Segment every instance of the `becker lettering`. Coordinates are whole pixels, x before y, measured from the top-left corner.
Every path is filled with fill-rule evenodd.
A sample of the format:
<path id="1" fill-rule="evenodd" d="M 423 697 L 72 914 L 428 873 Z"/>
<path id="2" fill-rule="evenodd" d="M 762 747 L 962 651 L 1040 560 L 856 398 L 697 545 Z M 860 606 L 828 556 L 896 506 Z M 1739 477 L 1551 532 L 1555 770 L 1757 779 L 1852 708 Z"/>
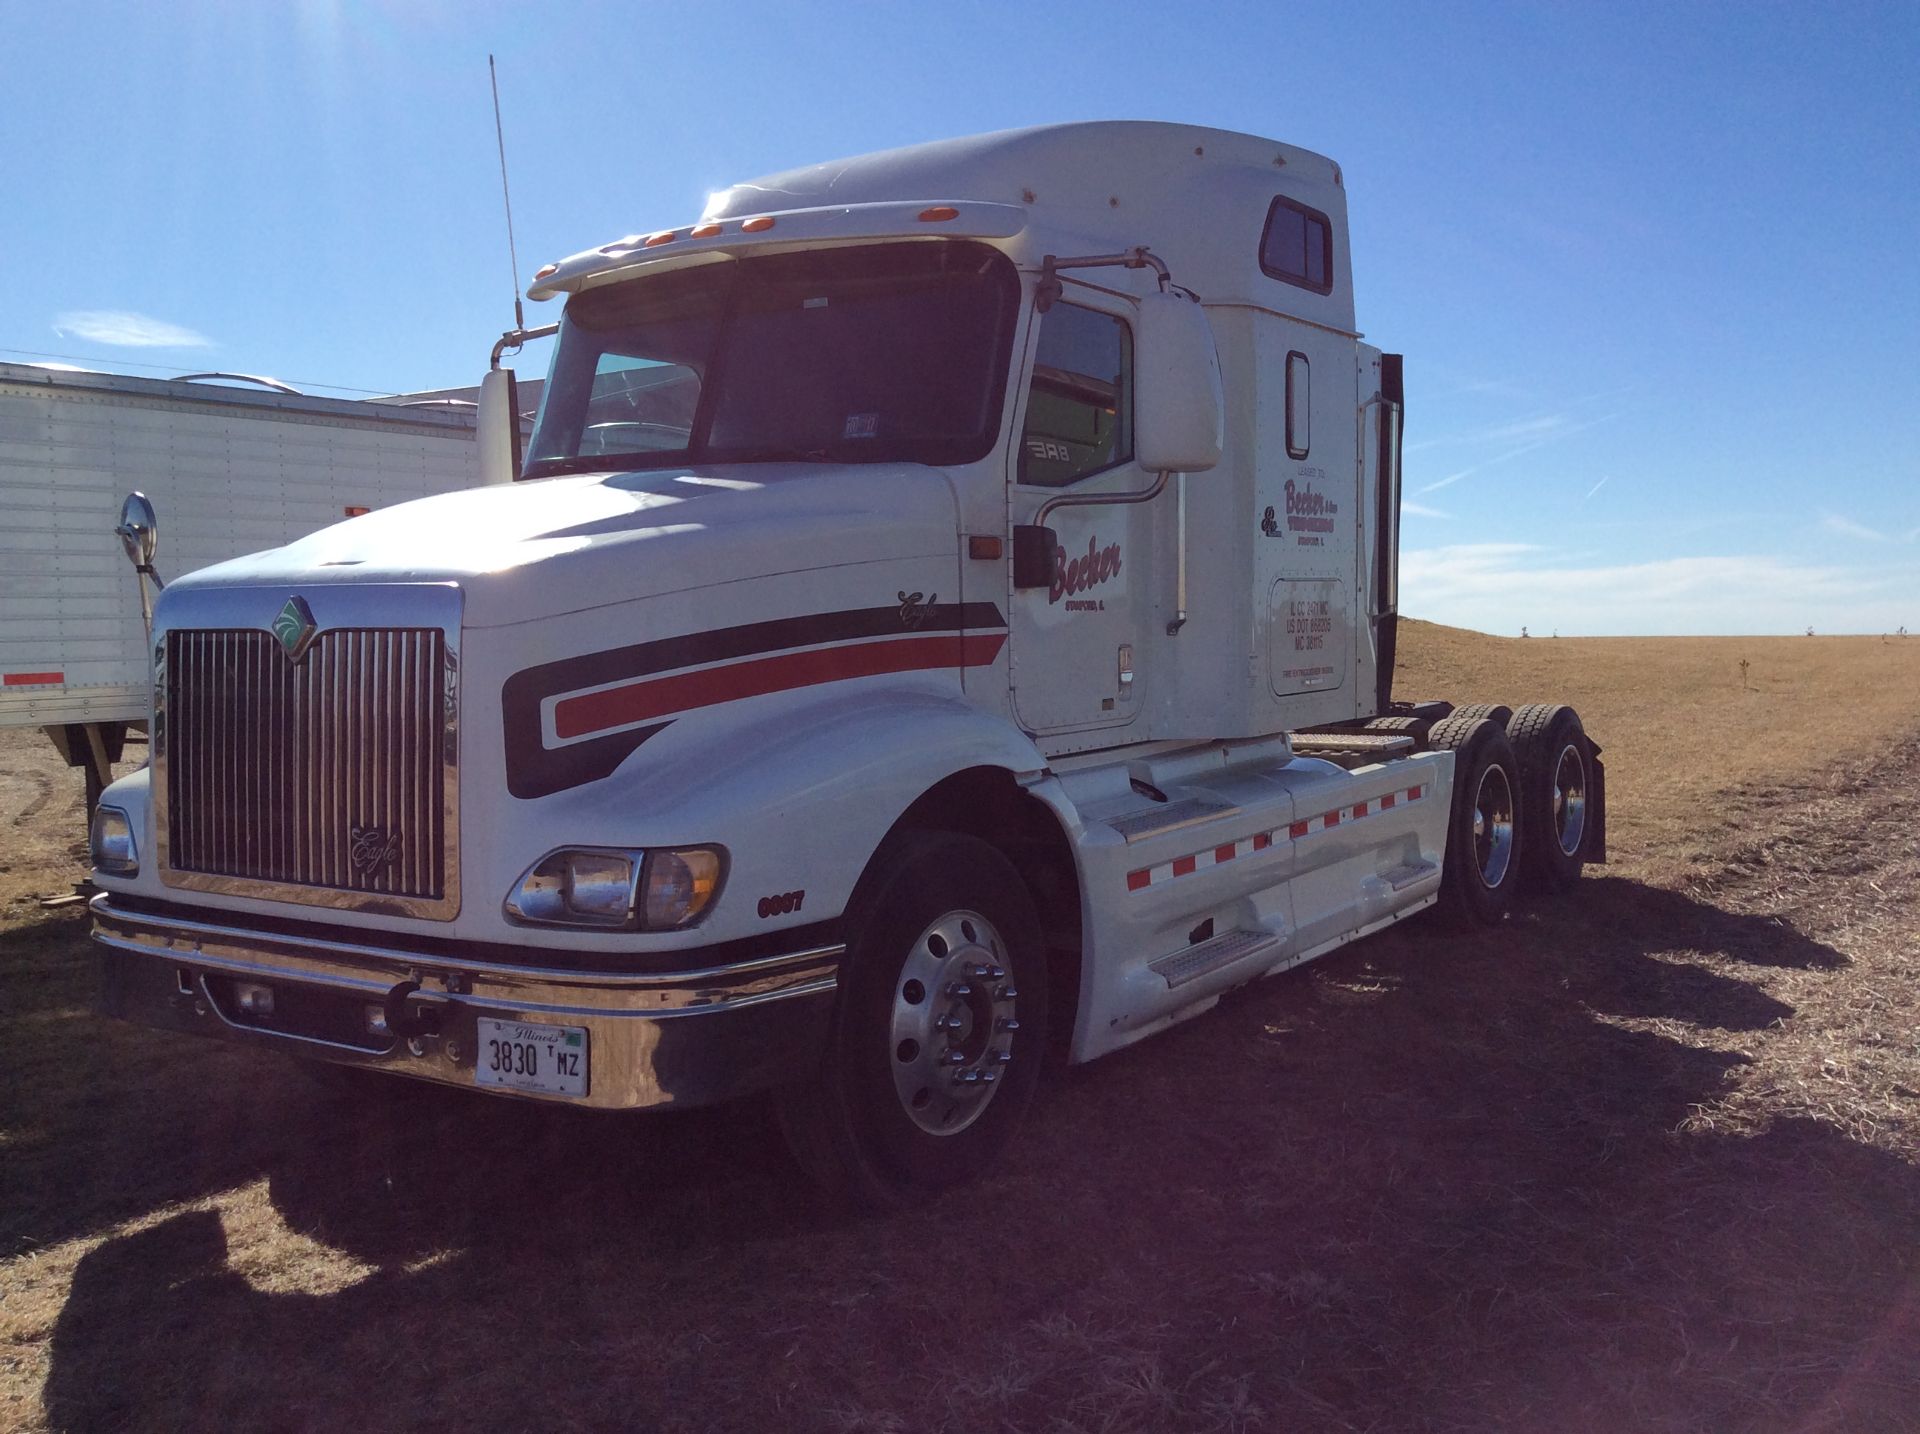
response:
<path id="1" fill-rule="evenodd" d="M 1115 543 L 1102 548 L 1095 537 L 1090 539 L 1086 553 L 1070 560 L 1063 546 L 1056 549 L 1053 580 L 1049 597 L 1050 605 L 1106 582 L 1120 571 L 1122 564 L 1120 544 Z"/>

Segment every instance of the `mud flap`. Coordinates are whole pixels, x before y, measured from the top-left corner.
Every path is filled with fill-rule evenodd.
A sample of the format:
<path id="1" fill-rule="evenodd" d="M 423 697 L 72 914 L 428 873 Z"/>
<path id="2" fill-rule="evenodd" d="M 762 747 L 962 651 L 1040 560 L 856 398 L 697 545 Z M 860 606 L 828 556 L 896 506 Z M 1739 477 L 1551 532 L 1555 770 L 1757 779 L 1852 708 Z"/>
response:
<path id="1" fill-rule="evenodd" d="M 1607 864 L 1605 766 L 1599 759 L 1601 748 L 1589 739 L 1590 759 L 1593 782 L 1592 816 L 1593 828 L 1586 860 L 1594 864 Z"/>

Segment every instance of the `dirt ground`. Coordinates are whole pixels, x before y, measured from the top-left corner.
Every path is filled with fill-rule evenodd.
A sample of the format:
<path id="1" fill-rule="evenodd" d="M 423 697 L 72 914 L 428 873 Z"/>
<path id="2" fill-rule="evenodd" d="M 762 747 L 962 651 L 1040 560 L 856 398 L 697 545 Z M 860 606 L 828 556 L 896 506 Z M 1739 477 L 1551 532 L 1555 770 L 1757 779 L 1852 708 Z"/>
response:
<path id="1" fill-rule="evenodd" d="M 1010 1161 L 989 1180 L 885 1220 L 830 1216 L 811 1204 L 759 1107 L 633 1119 L 531 1108 L 395 1083 L 355 1102 L 320 1096 L 272 1058 L 94 1020 L 83 917 L 37 904 L 80 875 L 79 786 L 31 733 L 0 736 L 0 1426 L 29 1429 L 446 1427 L 832 1430 L 1887 1430 L 1920 1428 L 1920 639 L 1503 640 L 1410 624 L 1399 691 L 1486 700 L 1571 699 L 1607 750 L 1615 864 L 1491 934 L 1456 938 L 1418 921 L 1232 997 L 1219 1010 L 1113 1058 L 1050 1074 Z"/>

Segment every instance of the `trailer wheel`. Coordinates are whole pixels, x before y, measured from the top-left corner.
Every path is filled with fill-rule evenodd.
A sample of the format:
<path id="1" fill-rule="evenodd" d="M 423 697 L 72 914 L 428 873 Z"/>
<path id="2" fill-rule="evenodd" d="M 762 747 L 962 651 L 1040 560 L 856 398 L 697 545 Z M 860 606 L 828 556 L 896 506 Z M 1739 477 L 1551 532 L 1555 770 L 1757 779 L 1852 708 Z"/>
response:
<path id="1" fill-rule="evenodd" d="M 857 893 L 827 1056 L 815 1080 L 776 1093 L 777 1118 L 798 1162 L 833 1198 L 872 1209 L 895 1208 L 912 1197 L 974 1179 L 992 1163 L 1023 1117 L 1037 1080 L 1046 1038 L 1047 958 L 1034 905 L 1020 876 L 1004 856 L 978 838 L 948 833 L 911 831 L 886 850 Z"/>
<path id="2" fill-rule="evenodd" d="M 1524 855 L 1525 820 L 1521 802 L 1520 768 L 1505 730 L 1491 719 L 1456 714 L 1434 725 L 1429 734 L 1429 748 L 1455 752 L 1452 802 L 1441 890 L 1441 907 L 1453 924 L 1464 927 L 1494 925 L 1503 920 L 1512 906 Z"/>
<path id="3" fill-rule="evenodd" d="M 1589 853 L 1593 822 L 1592 746 L 1573 707 L 1554 704 L 1530 704 L 1518 710 L 1507 729 L 1519 763 L 1521 802 L 1526 826 L 1531 837 L 1526 854 L 1526 871 L 1531 883 L 1546 891 L 1566 891 L 1578 880 Z"/>
<path id="4" fill-rule="evenodd" d="M 1494 722 L 1504 728 L 1509 724 L 1513 714 L 1512 708 L 1504 704 L 1490 703 L 1477 703 L 1455 707 L 1449 717 L 1466 719 L 1481 718 Z"/>

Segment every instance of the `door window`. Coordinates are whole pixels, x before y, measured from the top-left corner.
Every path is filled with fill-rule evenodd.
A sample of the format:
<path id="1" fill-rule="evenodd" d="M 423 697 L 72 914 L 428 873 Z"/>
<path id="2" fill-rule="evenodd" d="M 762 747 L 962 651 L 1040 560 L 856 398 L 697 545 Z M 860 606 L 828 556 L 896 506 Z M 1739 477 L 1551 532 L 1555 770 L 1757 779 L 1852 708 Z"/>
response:
<path id="1" fill-rule="evenodd" d="M 1043 316 L 1020 450 L 1019 481 L 1024 484 L 1060 487 L 1132 459 L 1133 451 L 1131 400 L 1131 343 L 1129 325 L 1117 316 L 1066 303 L 1057 303 Z"/>

